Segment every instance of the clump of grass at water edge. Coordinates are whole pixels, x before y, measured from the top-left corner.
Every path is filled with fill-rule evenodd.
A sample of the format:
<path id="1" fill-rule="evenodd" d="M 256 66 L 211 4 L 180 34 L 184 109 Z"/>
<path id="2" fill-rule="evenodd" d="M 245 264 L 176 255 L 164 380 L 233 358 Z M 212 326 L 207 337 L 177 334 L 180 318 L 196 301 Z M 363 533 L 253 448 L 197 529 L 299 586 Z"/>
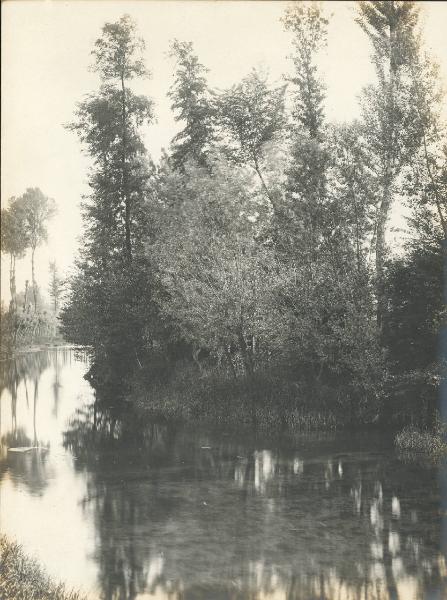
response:
<path id="1" fill-rule="evenodd" d="M 25 555 L 20 545 L 2 535 L 0 539 L 0 600 L 87 600 L 85 596 L 76 591 L 68 590 L 64 584 L 53 581 L 46 573 L 36 560 Z"/>
<path id="2" fill-rule="evenodd" d="M 398 451 L 407 455 L 421 455 L 436 459 L 447 456 L 447 426 L 441 422 L 439 417 L 432 429 L 423 429 L 412 426 L 408 426 L 402 429 L 395 437 L 395 445 Z"/>

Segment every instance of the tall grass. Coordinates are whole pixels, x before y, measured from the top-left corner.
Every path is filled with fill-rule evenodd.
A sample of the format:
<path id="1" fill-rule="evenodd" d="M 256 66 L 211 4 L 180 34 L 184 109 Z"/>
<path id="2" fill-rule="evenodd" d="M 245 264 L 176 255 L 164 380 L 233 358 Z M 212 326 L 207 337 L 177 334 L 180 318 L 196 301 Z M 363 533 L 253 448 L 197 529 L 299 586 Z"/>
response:
<path id="1" fill-rule="evenodd" d="M 50 578 L 34 559 L 27 557 L 23 552 L 20 545 L 2 535 L 0 539 L 0 600 L 86 600 L 86 597 L 77 592 L 68 590 L 64 584 L 54 582 Z"/>
<path id="2" fill-rule="evenodd" d="M 402 429 L 395 437 L 395 445 L 399 451 L 408 455 L 424 455 L 433 458 L 438 458 L 447 454 L 447 429 L 446 425 L 442 423 L 439 414 L 432 429 L 422 429 L 412 426 L 408 426 Z"/>

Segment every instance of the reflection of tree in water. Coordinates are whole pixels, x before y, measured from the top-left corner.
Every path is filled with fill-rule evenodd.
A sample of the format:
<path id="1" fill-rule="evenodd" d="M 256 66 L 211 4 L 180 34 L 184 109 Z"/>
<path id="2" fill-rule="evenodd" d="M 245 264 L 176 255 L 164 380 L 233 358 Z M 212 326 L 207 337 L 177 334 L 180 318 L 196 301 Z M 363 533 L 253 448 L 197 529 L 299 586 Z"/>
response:
<path id="1" fill-rule="evenodd" d="M 52 414 L 57 418 L 58 414 L 60 395 L 61 382 L 60 381 L 60 369 L 59 350 L 56 348 L 53 353 L 53 357 L 54 377 L 52 385 L 53 397 L 53 407 Z M 61 353 L 63 359 L 63 350 Z"/>
<path id="2" fill-rule="evenodd" d="M 288 455 L 272 449 L 254 450 L 247 441 L 235 442 L 164 426 L 146 426 L 129 413 L 124 419 L 96 404 L 75 415 L 64 441 L 77 457 L 76 468 L 85 470 L 89 479 L 84 509 L 94 517 L 99 540 L 95 555 L 104 599 L 131 599 L 146 591 L 175 599 L 260 599 L 276 592 L 282 598 L 342 598 L 389 600 L 409 591 L 422 599 L 430 585 L 435 590 L 445 576 L 436 538 L 439 524 L 437 495 L 427 499 L 426 490 L 436 490 L 435 472 L 402 470 L 400 462 L 364 454 L 325 457 Z M 402 489 L 411 500 L 399 501 Z M 414 476 L 419 484 L 413 487 Z"/>
<path id="3" fill-rule="evenodd" d="M 8 469 L 13 476 L 12 482 L 22 481 L 33 494 L 41 494 L 47 484 L 48 476 L 46 458 L 46 450 L 38 438 L 38 428 L 37 421 L 39 394 L 39 383 L 42 373 L 51 365 L 51 354 L 47 352 L 37 352 L 22 355 L 14 359 L 0 363 L 0 370 L 1 392 L 7 391 L 7 396 L 2 395 L 2 401 L 7 400 L 8 395 L 11 403 L 11 425 L 0 438 L 0 472 L 2 477 Z M 31 439 L 23 428 L 17 426 L 17 414 L 18 388 L 23 383 L 25 390 L 25 398 L 28 409 L 30 397 L 29 385 L 32 384 L 33 416 L 33 436 Z M 26 452 L 9 452 L 8 448 L 29 447 L 37 447 L 42 446 L 41 450 L 33 450 Z M 2 423 L 3 429 L 6 424 Z"/>
<path id="4" fill-rule="evenodd" d="M 29 447 L 33 445 L 32 439 L 28 437 L 22 428 L 18 428 L 14 433 L 9 433 L 1 437 L 1 445 L 4 450 L 2 453 L 0 461 L 0 477 L 3 477 L 7 471 L 12 475 L 11 480 L 14 485 L 21 484 L 25 484 L 31 494 L 38 495 L 42 495 L 52 475 L 47 462 L 47 453 L 48 449 L 41 445 L 37 448 L 24 452 L 14 452 L 8 451 L 8 448 L 23 447 Z"/>

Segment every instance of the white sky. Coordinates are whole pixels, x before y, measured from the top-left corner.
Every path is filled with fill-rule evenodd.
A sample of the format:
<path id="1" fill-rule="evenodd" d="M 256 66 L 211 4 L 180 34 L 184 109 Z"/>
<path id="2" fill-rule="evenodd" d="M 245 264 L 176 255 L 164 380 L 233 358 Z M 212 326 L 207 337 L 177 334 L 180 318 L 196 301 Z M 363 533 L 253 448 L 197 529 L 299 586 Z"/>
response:
<path id="1" fill-rule="evenodd" d="M 210 69 L 209 82 L 212 87 L 224 88 L 237 82 L 256 65 L 269 69 L 272 81 L 278 81 L 291 68 L 286 56 L 291 53 L 290 36 L 285 33 L 279 20 L 287 3 L 276 1 L 234 1 L 80 0 L 7 0 L 2 2 L 2 159 L 1 192 L 2 206 L 6 205 L 9 197 L 21 195 L 27 187 L 40 187 L 43 192 L 57 201 L 58 214 L 51 223 L 48 247 L 42 246 L 36 254 L 36 277 L 43 290 L 47 289 L 49 260 L 56 260 L 61 270 L 68 271 L 74 257 L 81 228 L 79 202 L 82 194 L 88 191 L 86 186 L 88 159 L 81 154 L 81 146 L 75 134 L 64 129 L 63 124 L 72 120 L 76 103 L 87 93 L 98 88 L 98 76 L 88 70 L 91 60 L 90 53 L 104 23 L 117 20 L 126 12 L 137 21 L 140 34 L 146 41 L 146 62 L 153 76 L 138 90 L 154 98 L 158 122 L 145 131 L 146 144 L 154 159 L 159 158 L 161 147 L 166 147 L 177 130 L 166 94 L 172 81 L 172 61 L 165 56 L 172 38 L 193 42 L 200 61 Z M 327 55 L 322 60 L 323 75 L 328 88 L 327 113 L 329 118 L 349 120 L 358 114 L 357 97 L 361 88 L 373 78 L 367 39 L 354 21 L 355 2 L 323 2 L 332 15 Z M 422 2 L 426 45 L 440 62 L 443 79 L 447 81 L 447 2 Z M 17 267 L 17 288 L 22 289 L 26 278 L 30 278 L 30 260 L 28 256 Z M 2 258 L 1 295 L 8 301 L 9 292 L 7 258 Z"/>

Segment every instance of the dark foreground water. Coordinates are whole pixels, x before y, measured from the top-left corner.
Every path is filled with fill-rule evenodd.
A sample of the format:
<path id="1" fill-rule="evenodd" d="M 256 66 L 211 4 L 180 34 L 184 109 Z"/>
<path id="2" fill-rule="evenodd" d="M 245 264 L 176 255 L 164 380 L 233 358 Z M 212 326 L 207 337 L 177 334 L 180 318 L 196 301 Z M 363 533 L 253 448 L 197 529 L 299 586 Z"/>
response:
<path id="1" fill-rule="evenodd" d="M 352 433 L 300 435 L 286 439 L 264 439 L 254 436 L 148 424 L 130 417 L 123 420 L 94 406 L 94 392 L 82 377 L 89 365 L 81 354 L 62 349 L 31 354 L 1 365 L 0 529 L 20 541 L 27 552 L 37 557 L 51 574 L 87 592 L 92 598 L 121 599 L 285 600 L 302 599 L 436 599 L 447 598 L 446 550 L 447 468 L 416 465 L 399 460 L 388 437 Z"/>

